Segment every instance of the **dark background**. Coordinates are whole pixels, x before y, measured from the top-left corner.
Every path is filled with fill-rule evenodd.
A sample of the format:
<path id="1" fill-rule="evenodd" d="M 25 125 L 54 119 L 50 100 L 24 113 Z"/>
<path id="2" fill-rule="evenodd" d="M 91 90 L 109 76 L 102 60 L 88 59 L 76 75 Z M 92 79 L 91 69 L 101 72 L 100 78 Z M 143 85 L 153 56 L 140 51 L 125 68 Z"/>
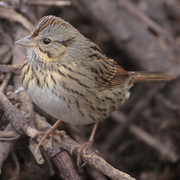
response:
<path id="1" fill-rule="evenodd" d="M 170 82 L 152 82 L 137 84 L 131 90 L 131 95 L 128 101 L 108 118 L 99 124 L 95 140 L 93 147 L 98 150 L 99 154 L 114 167 L 140 180 L 176 180 L 180 179 L 180 163 L 179 159 L 180 145 L 180 82 L 179 78 L 180 72 L 180 0 L 72 0 L 70 5 L 59 6 L 57 1 L 6 0 L 0 6 L 0 65 L 6 65 L 15 64 L 22 65 L 25 55 L 25 48 L 14 45 L 15 41 L 25 36 L 36 22 L 45 15 L 55 15 L 69 22 L 83 34 L 97 44 L 107 56 L 115 60 L 128 71 L 162 71 L 178 78 Z M 28 138 L 24 137 L 15 142 L 10 154 L 3 165 L 0 179 L 5 180 L 27 180 L 31 179 L 40 180 L 48 180 L 65 179 L 58 175 L 56 167 L 51 162 L 45 154 L 46 162 L 40 166 L 36 163 L 33 156 L 28 149 Z M 60 128 L 65 130 L 67 134 L 79 142 L 83 142 L 87 140 L 91 132 L 93 125 L 77 126 L 62 123 Z M 77 170 L 82 180 L 86 179 L 93 180 L 105 180 L 109 179 L 88 165 L 87 165 Z M 3 89 L 4 93 L 16 91 L 21 85 L 20 77 L 16 77 L 18 73 L 10 73 L 8 84 Z M 54 123 L 54 119 L 35 106 L 35 111 L 44 116 L 49 122 Z M 3 84 L 4 79 L 7 79 L 9 72 L 4 72 L 0 68 L 0 83 Z M 10 101 L 17 106 L 21 103 L 15 95 L 9 96 Z M 6 120 L 3 115 L 3 111 L 0 110 L 0 119 L 1 129 L 3 129 Z M 47 4 L 49 2 L 53 3 L 54 5 Z M 75 156 L 73 161 L 77 162 Z M 38 2 L 43 2 L 39 6 Z"/>

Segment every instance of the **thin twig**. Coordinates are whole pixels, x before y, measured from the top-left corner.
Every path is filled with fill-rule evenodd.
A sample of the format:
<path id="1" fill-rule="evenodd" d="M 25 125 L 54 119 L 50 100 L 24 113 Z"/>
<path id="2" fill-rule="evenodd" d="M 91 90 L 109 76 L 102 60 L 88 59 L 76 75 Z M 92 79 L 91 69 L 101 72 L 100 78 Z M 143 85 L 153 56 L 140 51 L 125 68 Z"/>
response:
<path id="1" fill-rule="evenodd" d="M 12 65 L 6 65 L 2 64 L 1 66 L 0 64 L 0 73 L 14 73 L 18 75 L 21 73 L 21 66 L 16 64 Z"/>
<path id="2" fill-rule="evenodd" d="M 15 167 L 15 169 L 13 175 L 10 179 L 10 180 L 14 180 L 17 179 L 20 173 L 20 164 L 18 160 L 17 156 L 13 151 L 12 153 L 12 157 Z"/>
<path id="3" fill-rule="evenodd" d="M 1 174 L 1 169 L 4 161 L 5 161 L 9 154 L 10 153 L 15 141 L 8 141 L 4 142 L 0 141 L 0 172 Z M 17 131 L 10 125 L 12 124 L 8 124 L 8 125 L 5 129 L 4 131 L 11 132 L 13 131 L 13 134 L 17 136 L 19 135 Z"/>
<path id="4" fill-rule="evenodd" d="M 32 23 L 30 21 L 20 14 L 13 9 L 6 8 L 4 7 L 0 7 L 0 16 L 1 18 L 5 18 L 9 20 L 10 21 L 16 22 L 20 23 L 23 27 L 30 31 L 32 28 Z"/>
<path id="5" fill-rule="evenodd" d="M 0 131 L 0 141 L 9 141 L 16 140 L 21 136 L 19 134 L 17 135 L 18 134 L 13 131 Z"/>
<path id="6" fill-rule="evenodd" d="M 69 1 L 29 1 L 25 2 L 26 5 L 37 6 L 59 6 L 59 7 L 63 6 L 67 6 L 71 5 L 71 2 Z"/>
<path id="7" fill-rule="evenodd" d="M 158 151 L 162 156 L 174 163 L 175 162 L 177 161 L 179 157 L 178 156 L 171 148 L 163 144 L 158 140 L 139 127 L 135 125 L 131 124 L 130 123 L 129 127 L 128 127 L 130 132 L 139 139 L 140 139 L 147 144 Z M 126 115 L 125 117 L 122 113 L 115 111 L 117 112 L 112 113 L 111 117 L 112 116 L 117 122 L 125 123 L 127 120 Z"/>
<path id="8" fill-rule="evenodd" d="M 174 38 L 165 30 L 159 25 L 152 20 L 145 14 L 139 9 L 135 7 L 132 3 L 126 0 L 119 0 L 119 1 L 118 5 L 125 8 L 134 16 L 135 16 L 145 23 L 146 23 L 147 26 L 155 31 L 157 34 L 162 36 L 166 38 L 166 40 L 167 40 L 172 43 L 176 43 L 174 42 Z"/>
<path id="9" fill-rule="evenodd" d="M 0 91 L 4 92 L 5 89 L 11 77 L 11 73 L 7 73 L 5 77 L 5 78 L 0 86 Z"/>

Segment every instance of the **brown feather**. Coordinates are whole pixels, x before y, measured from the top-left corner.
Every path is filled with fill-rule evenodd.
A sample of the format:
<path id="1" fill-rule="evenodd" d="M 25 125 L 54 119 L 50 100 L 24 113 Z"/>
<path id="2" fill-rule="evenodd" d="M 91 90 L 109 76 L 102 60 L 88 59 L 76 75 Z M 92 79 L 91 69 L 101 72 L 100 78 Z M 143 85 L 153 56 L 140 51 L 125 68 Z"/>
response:
<path id="1" fill-rule="evenodd" d="M 114 66 L 116 68 L 116 72 L 115 74 L 109 82 L 107 86 L 105 87 L 108 88 L 112 88 L 117 86 L 121 86 L 125 84 L 130 81 L 131 77 L 126 70 L 124 70 L 121 66 L 116 63 L 118 62 L 112 61 L 111 62 Z"/>
<path id="2" fill-rule="evenodd" d="M 128 73 L 132 78 L 132 83 L 140 82 L 149 81 L 166 81 L 174 79 L 174 77 L 167 75 L 163 73 L 157 72 L 128 72 Z"/>
<path id="3" fill-rule="evenodd" d="M 132 84 L 139 82 L 150 81 L 166 81 L 174 79 L 174 77 L 170 76 L 160 72 L 129 72 L 125 70 L 119 65 L 114 61 L 111 61 L 111 65 L 112 63 L 116 69 L 116 73 L 115 74 L 109 82 L 106 87 L 107 88 L 111 88 L 124 85 L 125 84 L 131 81 Z"/>
<path id="4" fill-rule="evenodd" d="M 48 25 L 54 25 L 58 24 L 62 26 L 72 26 L 67 22 L 66 22 L 59 18 L 51 15 L 52 16 L 46 16 L 41 19 L 41 20 L 36 23 L 34 27 L 36 28 L 34 29 L 33 30 L 31 34 L 31 38 L 33 38 L 37 36 L 38 36 L 39 33 Z"/>

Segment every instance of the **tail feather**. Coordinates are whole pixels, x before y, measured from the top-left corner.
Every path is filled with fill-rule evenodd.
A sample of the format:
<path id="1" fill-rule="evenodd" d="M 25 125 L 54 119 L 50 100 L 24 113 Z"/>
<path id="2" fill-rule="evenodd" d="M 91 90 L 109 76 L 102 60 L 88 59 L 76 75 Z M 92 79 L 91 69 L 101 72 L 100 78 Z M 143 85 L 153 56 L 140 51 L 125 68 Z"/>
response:
<path id="1" fill-rule="evenodd" d="M 160 72 L 128 72 L 130 76 L 131 75 L 133 77 L 132 79 L 133 83 L 147 81 L 167 81 L 172 80 L 175 78 L 173 77 Z"/>

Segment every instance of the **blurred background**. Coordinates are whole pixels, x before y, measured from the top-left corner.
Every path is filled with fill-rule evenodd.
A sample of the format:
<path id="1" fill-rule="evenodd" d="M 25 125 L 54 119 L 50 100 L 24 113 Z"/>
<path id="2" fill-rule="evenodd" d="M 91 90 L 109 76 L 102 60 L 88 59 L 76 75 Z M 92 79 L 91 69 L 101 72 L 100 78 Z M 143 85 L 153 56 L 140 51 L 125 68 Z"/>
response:
<path id="1" fill-rule="evenodd" d="M 160 71 L 174 76 L 176 79 L 170 82 L 159 82 L 143 83 L 135 85 L 131 90 L 131 95 L 128 101 L 108 118 L 100 123 L 98 127 L 93 148 L 98 150 L 100 156 L 101 156 L 114 167 L 140 180 L 180 180 L 180 79 L 178 78 L 180 75 L 180 0 L 74 0 L 68 1 L 44 0 L 7 0 L 0 3 L 0 88 L 8 97 L 13 103 L 23 111 L 27 111 L 27 102 L 24 97 L 19 98 L 14 92 L 22 86 L 20 78 L 20 69 L 26 57 L 26 53 L 25 48 L 15 45 L 15 41 L 27 35 L 37 21 L 42 17 L 46 15 L 55 15 L 69 22 L 83 34 L 97 44 L 107 56 L 115 60 L 128 71 Z M 35 160 L 28 147 L 29 141 L 27 137 L 23 137 L 15 142 L 7 159 L 3 164 L 0 179 L 5 180 L 50 180 L 65 179 L 56 172 L 58 171 L 45 153 L 46 160 L 43 165 L 38 165 Z M 87 140 L 92 130 L 93 125 L 78 126 L 62 123 L 59 128 L 62 129 L 75 140 L 79 142 L 83 142 Z M 82 180 L 108 180 L 108 178 L 87 164 L 82 168 L 76 168 Z M 34 105 L 34 111 L 45 117 L 47 121 L 53 124 L 56 120 Z M 7 123 L 2 110 L 0 108 L 0 125 L 1 131 L 5 127 Z M 9 70 L 3 65 L 12 65 L 13 69 Z M 77 162 L 75 156 L 73 161 Z"/>

